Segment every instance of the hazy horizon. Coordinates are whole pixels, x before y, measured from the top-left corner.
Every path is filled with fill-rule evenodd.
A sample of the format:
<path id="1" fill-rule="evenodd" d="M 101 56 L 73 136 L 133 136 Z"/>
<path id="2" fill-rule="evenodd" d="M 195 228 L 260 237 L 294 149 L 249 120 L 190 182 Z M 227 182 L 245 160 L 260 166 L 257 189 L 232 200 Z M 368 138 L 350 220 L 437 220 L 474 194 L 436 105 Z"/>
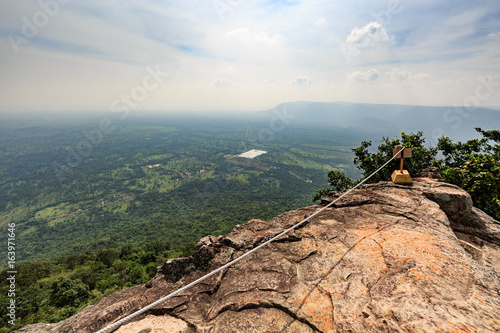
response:
<path id="1" fill-rule="evenodd" d="M 201 109 L 187 109 L 183 110 L 179 109 L 167 110 L 157 109 L 159 110 L 149 109 L 133 109 L 127 110 L 127 116 L 138 116 L 142 115 L 153 116 L 201 115 L 212 116 L 226 116 L 224 115 L 236 116 L 240 115 L 244 116 L 261 114 L 276 109 L 283 105 L 288 105 L 296 103 L 323 104 L 327 104 L 332 106 L 346 104 L 344 105 L 374 106 L 415 107 L 449 109 L 468 109 L 472 110 L 477 109 L 484 109 L 500 111 L 500 105 L 487 105 L 475 107 L 465 107 L 457 105 L 427 105 L 405 104 L 377 103 L 362 103 L 339 101 L 323 102 L 325 101 L 291 101 L 279 103 L 270 108 L 246 109 L 211 109 L 207 110 Z M 83 109 L 79 110 L 67 110 L 61 109 L 57 110 L 51 109 L 31 110 L 0 110 L 0 117 L 7 116 L 13 118 L 17 117 L 38 116 L 71 117 L 75 116 L 81 118 L 90 117 L 102 117 L 106 115 L 114 115 L 118 116 L 123 115 L 123 111 L 110 109 L 92 110 L 94 109 L 87 110 Z"/>
<path id="2" fill-rule="evenodd" d="M 500 2 L 491 1 L 473 3 L 465 1 L 416 2 L 404 1 L 356 1 L 345 3 L 322 0 L 313 1 L 265 0 L 248 1 L 202 0 L 154 2 L 133 0 L 125 3 L 117 1 L 44 0 L 36 2 L 12 1 L 0 3 L 0 112 L 95 112 L 128 110 L 147 111 L 254 111 L 267 110 L 286 102 L 301 101 L 438 106 L 468 105 L 497 108 L 500 104 L 499 52 L 500 48 Z"/>

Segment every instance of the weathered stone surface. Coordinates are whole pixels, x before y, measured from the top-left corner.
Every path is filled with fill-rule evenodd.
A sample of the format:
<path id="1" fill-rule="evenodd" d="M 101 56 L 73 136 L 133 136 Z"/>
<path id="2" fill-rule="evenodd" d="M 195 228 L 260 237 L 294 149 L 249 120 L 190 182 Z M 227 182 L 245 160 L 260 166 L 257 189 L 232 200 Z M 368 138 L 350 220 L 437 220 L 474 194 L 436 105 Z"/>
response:
<path id="1" fill-rule="evenodd" d="M 414 177 L 418 178 L 422 178 L 433 179 L 437 181 L 442 181 L 443 179 L 443 177 L 438 167 L 428 167 Z"/>
<path id="2" fill-rule="evenodd" d="M 131 324 L 156 332 L 219 332 L 494 332 L 500 332 L 500 223 L 472 206 L 470 196 L 458 187 L 440 182 L 414 181 L 413 185 L 397 185 L 387 182 L 369 185 L 346 196 L 293 232 L 190 290 L 158 306 Z M 317 211 L 321 207 L 313 206 L 282 214 L 270 221 L 253 220 L 236 228 L 226 237 L 206 237 L 198 243 L 199 251 L 190 258 L 171 260 L 159 268 L 157 276 L 144 286 L 138 286 L 113 294 L 64 322 L 53 325 L 31 325 L 18 332 L 94 332 L 187 284 L 245 252 Z M 321 203 L 326 204 L 338 197 L 340 193 L 333 193 Z M 153 323 L 154 315 L 164 321 L 157 328 Z M 133 332 L 124 325 L 119 332 Z"/>
<path id="3" fill-rule="evenodd" d="M 189 328 L 187 324 L 182 320 L 176 319 L 167 315 L 161 316 L 148 315 L 141 320 L 125 324 L 115 331 L 115 333 L 191 333 L 196 332 L 191 328 Z"/>

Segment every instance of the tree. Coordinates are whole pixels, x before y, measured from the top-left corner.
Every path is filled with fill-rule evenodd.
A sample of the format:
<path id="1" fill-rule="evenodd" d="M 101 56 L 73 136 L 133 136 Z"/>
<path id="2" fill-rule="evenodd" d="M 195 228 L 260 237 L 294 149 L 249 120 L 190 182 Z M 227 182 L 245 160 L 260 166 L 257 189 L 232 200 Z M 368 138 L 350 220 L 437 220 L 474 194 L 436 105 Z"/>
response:
<path id="1" fill-rule="evenodd" d="M 480 128 L 475 128 L 475 130 L 482 134 L 484 138 L 489 140 L 495 142 L 495 145 L 490 145 L 488 141 L 485 145 L 485 151 L 492 155 L 495 160 L 498 161 L 500 160 L 500 132 L 499 130 L 495 130 L 485 131 Z"/>
<path id="2" fill-rule="evenodd" d="M 352 179 L 347 176 L 343 172 L 336 170 L 331 170 L 328 174 L 328 181 L 331 187 L 332 188 L 325 188 L 317 190 L 313 197 L 312 201 L 316 201 L 325 196 L 332 191 L 342 191 L 347 189 L 353 185 Z"/>
<path id="3" fill-rule="evenodd" d="M 383 143 L 378 146 L 378 151 L 374 153 L 370 153 L 368 149 L 371 145 L 371 141 L 367 142 L 363 141 L 360 147 L 352 149 L 355 154 L 354 163 L 359 169 L 363 170 L 363 178 L 366 178 L 374 172 L 388 160 L 392 157 L 392 153 L 395 146 L 400 145 L 408 148 L 412 148 L 413 152 L 413 158 L 405 160 L 405 168 L 414 174 L 422 171 L 426 168 L 435 164 L 435 158 L 439 149 L 432 147 L 426 147 L 423 132 L 407 134 L 401 132 L 401 138 L 391 139 L 383 137 Z M 391 174 L 395 169 L 399 169 L 398 161 L 395 160 L 370 179 L 367 183 L 375 183 L 380 181 L 389 180 Z"/>
<path id="4" fill-rule="evenodd" d="M 110 248 L 106 249 L 99 250 L 96 254 L 96 260 L 97 260 L 103 263 L 107 267 L 111 267 L 112 264 L 114 260 L 118 259 L 120 253 L 118 249 Z"/>
<path id="5" fill-rule="evenodd" d="M 441 137 L 438 141 L 438 147 L 442 152 L 445 157 L 445 161 L 440 161 L 443 175 L 445 181 L 459 186 L 468 192 L 471 196 L 475 206 L 481 209 L 498 220 L 500 217 L 500 130 L 495 130 L 485 131 L 480 128 L 476 128 L 476 131 L 482 134 L 484 138 L 468 140 L 466 143 L 458 142 L 454 143 L 447 137 Z"/>
<path id="6" fill-rule="evenodd" d="M 378 146 L 378 151 L 372 153 L 367 149 L 371 146 L 371 142 L 363 141 L 359 147 L 353 149 L 355 154 L 354 163 L 359 169 L 363 170 L 363 177 L 367 177 L 392 157 L 392 150 L 397 145 L 412 148 L 413 152 L 413 158 L 405 161 L 405 169 L 409 170 L 411 174 L 416 174 L 431 166 L 439 166 L 445 181 L 459 186 L 468 192 L 471 196 L 475 206 L 483 210 L 495 218 L 500 220 L 500 130 L 485 131 L 480 128 L 475 128 L 483 137 L 479 139 L 472 139 L 464 143 L 460 142 L 454 142 L 449 138 L 444 136 L 439 139 L 437 147 L 424 147 L 425 139 L 422 132 L 409 134 L 401 133 L 401 139 L 395 139 L 383 138 L 383 143 Z M 342 173 L 335 170 L 329 172 L 328 179 L 332 189 L 320 189 L 313 195 L 313 202 L 326 195 L 332 190 L 343 190 L 355 183 Z M 398 169 L 397 161 L 394 161 L 372 177 L 368 182 L 373 183 L 388 179 L 393 170 Z M 444 159 L 436 159 L 438 151 L 442 153 Z"/>
<path id="7" fill-rule="evenodd" d="M 87 287 L 81 280 L 77 279 L 70 279 L 66 277 L 60 277 L 58 280 L 52 283 L 51 290 L 50 299 L 51 303 L 58 307 L 63 307 L 67 306 L 74 307 L 82 303 L 87 299 L 89 295 L 89 291 Z"/>
<path id="8" fill-rule="evenodd" d="M 462 166 L 469 160 L 471 154 L 475 153 L 479 153 L 484 145 L 488 140 L 484 139 L 476 139 L 470 140 L 465 143 L 459 142 L 455 143 L 448 137 L 444 136 L 438 139 L 438 149 L 441 151 L 445 158 L 440 164 L 442 168 L 454 168 Z"/>
<path id="9" fill-rule="evenodd" d="M 457 185 L 469 192 L 476 206 L 482 209 L 495 218 L 500 220 L 500 202 L 499 198 L 500 188 L 500 165 L 492 156 L 484 154 L 472 154 L 463 166 L 448 169 L 443 172 L 444 180 Z"/>
<path id="10" fill-rule="evenodd" d="M 352 149 L 355 155 L 354 163 L 362 172 L 363 179 L 369 176 L 391 158 L 393 150 L 398 144 L 413 149 L 413 159 L 405 159 L 405 168 L 412 173 L 417 173 L 423 171 L 426 167 L 431 166 L 436 164 L 435 159 L 438 149 L 434 147 L 426 147 L 423 132 L 407 134 L 401 132 L 401 138 L 391 139 L 384 137 L 376 152 L 370 152 L 368 148 L 372 145 L 371 141 L 363 141 L 359 147 Z M 362 180 L 354 181 L 339 171 L 333 170 L 328 173 L 328 181 L 332 188 L 320 189 L 313 196 L 313 201 L 316 201 L 333 190 L 344 190 L 352 186 Z M 382 181 L 389 180 L 393 170 L 399 169 L 399 161 L 393 161 L 370 179 L 367 183 L 374 183 Z"/>
<path id="11" fill-rule="evenodd" d="M 145 249 L 150 252 L 154 252 L 157 255 L 161 253 L 162 252 L 170 250 L 171 246 L 169 242 L 165 240 L 161 239 L 157 239 L 147 243 L 145 246 Z"/>

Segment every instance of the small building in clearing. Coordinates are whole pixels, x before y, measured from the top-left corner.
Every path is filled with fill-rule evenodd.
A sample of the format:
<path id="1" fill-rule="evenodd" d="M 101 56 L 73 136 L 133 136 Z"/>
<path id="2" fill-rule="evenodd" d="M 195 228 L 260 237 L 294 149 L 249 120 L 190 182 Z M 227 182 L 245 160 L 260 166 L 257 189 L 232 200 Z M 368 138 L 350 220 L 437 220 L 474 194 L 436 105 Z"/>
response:
<path id="1" fill-rule="evenodd" d="M 247 151 L 237 156 L 239 157 L 252 159 L 258 156 L 268 153 L 267 151 L 253 149 L 248 151 Z"/>

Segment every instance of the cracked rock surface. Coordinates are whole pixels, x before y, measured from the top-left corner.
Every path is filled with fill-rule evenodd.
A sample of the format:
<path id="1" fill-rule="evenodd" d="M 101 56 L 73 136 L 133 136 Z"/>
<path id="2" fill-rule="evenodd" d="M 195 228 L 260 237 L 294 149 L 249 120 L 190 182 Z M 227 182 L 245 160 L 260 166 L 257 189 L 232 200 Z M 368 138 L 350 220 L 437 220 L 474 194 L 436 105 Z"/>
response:
<path id="1" fill-rule="evenodd" d="M 153 332 L 240 332 L 500 332 L 500 223 L 473 207 L 470 196 L 458 187 L 440 182 L 416 181 L 412 185 L 404 186 L 386 182 L 370 185 L 351 193 L 298 229 L 184 293 L 165 302 L 116 331 L 122 333 Z M 115 293 L 67 320 L 56 324 L 39 324 L 26 326 L 16 332 L 94 332 L 176 290 L 237 257 L 318 210 L 321 206 L 313 206 L 281 214 L 270 221 L 252 220 L 236 228 L 226 237 L 205 237 L 198 243 L 198 252 L 189 258 L 170 260 L 158 269 L 157 276 L 145 285 L 137 286 Z M 321 202 L 325 206 L 340 194 L 333 193 Z"/>

